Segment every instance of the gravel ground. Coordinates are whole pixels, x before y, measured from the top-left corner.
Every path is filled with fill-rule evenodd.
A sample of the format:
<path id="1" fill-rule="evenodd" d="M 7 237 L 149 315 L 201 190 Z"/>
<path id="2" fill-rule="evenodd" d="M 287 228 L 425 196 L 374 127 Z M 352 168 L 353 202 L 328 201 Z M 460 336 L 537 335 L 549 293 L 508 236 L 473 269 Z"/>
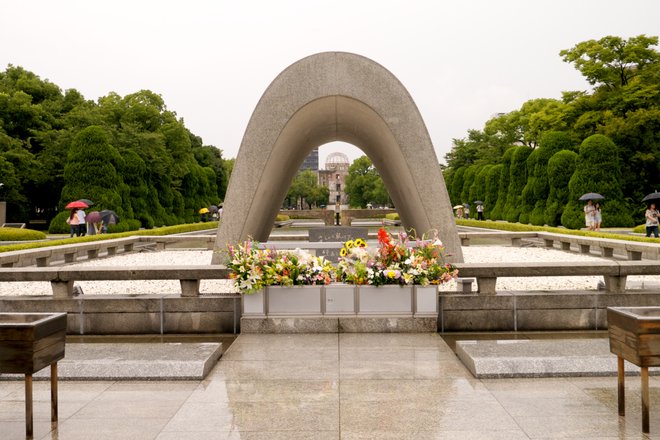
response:
<path id="1" fill-rule="evenodd" d="M 519 248 L 499 246 L 471 246 L 463 248 L 465 262 L 505 262 L 510 263 L 534 261 L 539 262 L 566 262 L 604 261 L 598 257 L 541 248 Z M 212 251 L 164 251 L 152 253 L 136 253 L 74 264 L 68 267 L 89 267 L 100 266 L 127 267 L 158 265 L 199 265 L 210 264 Z M 87 281 L 75 283 L 82 288 L 85 295 L 138 294 L 178 294 L 180 290 L 179 282 L 168 280 L 150 280 L 146 281 Z M 571 277 L 549 277 L 499 278 L 497 282 L 497 290 L 595 290 L 601 277 L 595 276 L 575 276 Z M 52 291 L 49 282 L 6 282 L 0 284 L 0 296 L 23 295 L 51 295 Z M 201 294 L 229 293 L 234 292 L 233 284 L 226 280 L 202 280 L 200 287 Z M 628 278 L 628 288 L 656 287 L 660 285 L 660 276 L 637 276 Z M 451 291 L 456 289 L 455 281 L 440 287 L 444 291 Z"/>

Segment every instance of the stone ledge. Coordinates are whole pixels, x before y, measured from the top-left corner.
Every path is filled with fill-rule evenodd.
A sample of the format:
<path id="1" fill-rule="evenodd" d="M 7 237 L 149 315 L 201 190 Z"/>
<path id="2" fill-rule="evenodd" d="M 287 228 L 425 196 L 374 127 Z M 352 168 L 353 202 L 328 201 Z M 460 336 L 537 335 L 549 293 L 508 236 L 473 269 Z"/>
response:
<path id="1" fill-rule="evenodd" d="M 469 341 L 458 341 L 456 345 L 456 354 L 476 378 L 569 377 L 596 376 L 617 376 L 617 356 L 609 352 L 609 340 L 604 338 L 597 339 L 521 340 Z M 626 375 L 639 375 L 639 368 L 626 361 Z M 649 374 L 660 374 L 660 368 L 651 368 Z M 617 380 L 613 379 L 613 388 Z"/>
<path id="2" fill-rule="evenodd" d="M 426 316 L 409 316 L 391 316 L 339 317 L 317 316 L 295 317 L 241 317 L 241 333 L 273 333 L 277 334 L 300 333 L 404 333 L 437 332 L 437 318 Z"/>
<path id="3" fill-rule="evenodd" d="M 71 343 L 66 345 L 66 357 L 58 362 L 58 377 L 62 380 L 201 380 L 205 378 L 222 354 L 222 343 Z M 34 375 L 34 379 L 50 379 L 50 368 L 45 368 Z M 22 375 L 5 375 L 0 378 L 23 379 Z"/>

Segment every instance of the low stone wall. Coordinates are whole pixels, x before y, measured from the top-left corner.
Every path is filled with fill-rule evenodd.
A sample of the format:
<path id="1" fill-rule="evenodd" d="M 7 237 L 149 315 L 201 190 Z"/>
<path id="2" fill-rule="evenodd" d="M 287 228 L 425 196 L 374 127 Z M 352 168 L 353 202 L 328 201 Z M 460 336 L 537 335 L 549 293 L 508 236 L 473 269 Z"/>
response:
<path id="1" fill-rule="evenodd" d="M 447 294 L 440 295 L 440 307 L 438 326 L 438 331 L 493 331 L 600 330 L 607 329 L 607 307 L 621 307 L 648 306 L 660 304 L 660 293 L 651 291 L 629 291 L 623 295 L 596 291 L 571 291 L 569 292 L 498 292 L 497 296 L 488 297 L 475 295 Z"/>
<path id="2" fill-rule="evenodd" d="M 0 310 L 7 312 L 43 312 L 50 313 L 66 311 L 68 323 L 67 333 L 76 335 L 137 334 L 178 334 L 229 333 L 238 332 L 240 327 L 240 296 L 205 296 L 193 298 L 183 298 L 177 295 L 145 295 L 140 297 L 117 296 L 91 296 L 68 299 L 58 299 L 47 297 L 24 297 L 0 298 Z"/>

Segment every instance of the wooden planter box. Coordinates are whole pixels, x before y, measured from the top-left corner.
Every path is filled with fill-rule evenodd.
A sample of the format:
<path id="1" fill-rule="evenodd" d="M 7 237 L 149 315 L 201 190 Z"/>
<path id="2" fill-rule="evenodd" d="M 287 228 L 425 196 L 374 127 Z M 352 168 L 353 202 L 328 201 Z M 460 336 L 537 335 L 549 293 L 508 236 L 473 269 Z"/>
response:
<path id="1" fill-rule="evenodd" d="M 612 307 L 607 309 L 608 328 L 611 352 L 617 355 L 618 365 L 618 409 L 621 416 L 625 416 L 625 384 L 624 359 L 640 367 L 641 371 L 642 419 L 642 429 L 643 433 L 649 433 L 649 413 L 650 401 L 648 367 L 653 366 L 660 366 L 660 307 Z"/>
<path id="2" fill-rule="evenodd" d="M 25 374 L 26 438 L 33 438 L 33 399 L 32 374 L 50 365 L 51 371 L 51 422 L 57 422 L 58 414 L 57 362 L 65 357 L 65 339 L 67 324 L 67 313 L 0 313 L 0 373 L 10 373 Z"/>
<path id="3" fill-rule="evenodd" d="M 0 373 L 32 374 L 62 359 L 65 353 L 65 337 L 67 322 L 66 313 L 58 313 L 54 314 L 46 313 L 0 313 Z"/>

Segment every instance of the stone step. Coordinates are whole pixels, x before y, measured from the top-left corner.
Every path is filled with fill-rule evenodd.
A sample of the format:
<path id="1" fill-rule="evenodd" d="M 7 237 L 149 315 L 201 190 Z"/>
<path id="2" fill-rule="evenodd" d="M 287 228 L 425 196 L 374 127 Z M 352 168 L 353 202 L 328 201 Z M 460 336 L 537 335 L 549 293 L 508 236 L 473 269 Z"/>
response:
<path id="1" fill-rule="evenodd" d="M 617 376 L 617 356 L 609 352 L 609 339 L 545 339 L 543 340 L 470 340 L 456 341 L 456 354 L 476 378 L 524 378 L 602 376 Z M 631 363 L 625 362 L 626 375 L 639 375 L 639 368 Z M 649 368 L 649 374 L 660 374 L 660 368 Z"/>

